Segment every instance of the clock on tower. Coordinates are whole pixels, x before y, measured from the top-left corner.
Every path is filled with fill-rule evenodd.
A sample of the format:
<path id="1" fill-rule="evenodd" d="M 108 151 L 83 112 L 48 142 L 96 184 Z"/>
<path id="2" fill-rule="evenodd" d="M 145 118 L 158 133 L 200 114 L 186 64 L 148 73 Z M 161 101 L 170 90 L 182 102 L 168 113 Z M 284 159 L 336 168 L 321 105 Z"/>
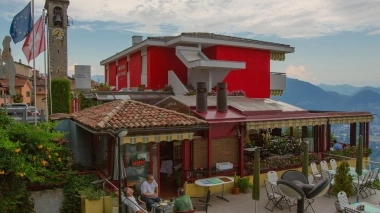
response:
<path id="1" fill-rule="evenodd" d="M 46 20 L 47 22 L 48 36 L 49 66 L 49 70 L 51 74 L 52 79 L 57 78 L 67 78 L 68 59 L 67 52 L 67 36 L 68 18 L 67 11 L 69 3 L 69 0 L 46 0 L 45 4 L 45 8 L 47 11 L 47 16 Z"/>

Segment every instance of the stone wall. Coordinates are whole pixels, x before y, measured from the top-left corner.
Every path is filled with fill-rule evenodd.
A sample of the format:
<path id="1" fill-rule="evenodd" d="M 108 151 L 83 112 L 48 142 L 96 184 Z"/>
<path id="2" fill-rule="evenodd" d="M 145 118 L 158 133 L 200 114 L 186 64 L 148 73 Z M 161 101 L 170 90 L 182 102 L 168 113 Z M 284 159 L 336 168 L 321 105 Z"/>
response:
<path id="1" fill-rule="evenodd" d="M 49 190 L 32 192 L 32 199 L 34 199 L 34 204 L 35 202 L 34 208 L 36 213 L 60 213 L 59 209 L 61 208 L 63 199 L 63 190 L 61 189 L 52 189 L 54 190 Z"/>

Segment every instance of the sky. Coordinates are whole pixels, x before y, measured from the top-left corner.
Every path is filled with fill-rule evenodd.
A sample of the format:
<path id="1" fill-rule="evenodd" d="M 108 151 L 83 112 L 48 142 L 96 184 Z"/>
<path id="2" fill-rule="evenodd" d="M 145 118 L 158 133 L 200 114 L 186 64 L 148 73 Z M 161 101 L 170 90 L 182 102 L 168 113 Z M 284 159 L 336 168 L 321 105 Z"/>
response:
<path id="1" fill-rule="evenodd" d="M 295 52 L 286 55 L 286 60 L 282 62 L 276 61 L 271 61 L 271 72 L 277 72 L 286 73 L 287 77 L 309 82 L 316 85 L 321 84 L 336 85 L 349 84 L 355 86 L 369 86 L 380 87 L 380 0 L 310 0 L 306 1 L 294 0 L 281 1 L 277 0 L 126 0 L 71 0 L 68 9 L 68 14 L 73 22 L 68 29 L 68 58 L 69 74 L 73 73 L 74 65 L 91 65 L 92 75 L 103 75 L 104 67 L 100 66 L 100 61 L 105 59 L 131 46 L 131 39 L 133 35 L 140 35 L 145 39 L 149 36 L 163 36 L 178 35 L 182 32 L 206 32 L 252 39 L 287 44 L 295 48 Z M 0 39 L 9 34 L 10 25 L 14 16 L 26 6 L 29 0 L 0 0 Z M 22 51 L 24 41 L 11 45 L 14 60 L 20 60 L 26 65 L 26 59 Z M 35 22 L 41 15 L 45 0 L 34 0 Z M 35 67 L 44 73 L 44 56 L 42 53 L 35 61 Z"/>

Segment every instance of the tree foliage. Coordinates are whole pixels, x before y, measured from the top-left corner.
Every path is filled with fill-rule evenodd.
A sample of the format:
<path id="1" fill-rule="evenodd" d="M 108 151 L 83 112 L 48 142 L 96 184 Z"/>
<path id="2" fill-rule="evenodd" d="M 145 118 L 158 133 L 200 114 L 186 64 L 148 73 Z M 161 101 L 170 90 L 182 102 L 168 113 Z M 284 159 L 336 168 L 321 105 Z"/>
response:
<path id="1" fill-rule="evenodd" d="M 71 84 L 69 80 L 65 79 L 53 79 L 51 84 L 52 90 L 52 113 L 70 113 L 71 111 L 71 96 L 72 98 L 71 89 Z"/>
<path id="2" fill-rule="evenodd" d="M 347 195 L 348 197 L 352 195 L 354 190 L 353 187 L 352 182 L 352 178 L 350 174 L 349 173 L 350 169 L 350 165 L 345 161 L 343 161 L 337 168 L 336 173 L 334 177 L 335 183 L 333 187 L 332 191 L 335 195 L 339 193 L 340 191 L 344 191 Z"/>
<path id="3" fill-rule="evenodd" d="M 23 103 L 23 95 L 19 93 L 17 93 L 17 94 L 12 96 L 12 99 L 14 103 Z"/>
<path id="4" fill-rule="evenodd" d="M 33 212 L 33 207 L 32 202 L 29 198 L 30 194 L 26 189 L 28 185 L 41 184 L 47 184 L 51 186 L 57 186 L 65 181 L 65 175 L 70 172 L 71 154 L 69 150 L 65 145 L 66 141 L 63 134 L 54 130 L 56 124 L 52 123 L 39 123 L 35 126 L 22 122 L 15 122 L 4 113 L 0 112 L 0 207 L 0 213 L 11 212 Z"/>

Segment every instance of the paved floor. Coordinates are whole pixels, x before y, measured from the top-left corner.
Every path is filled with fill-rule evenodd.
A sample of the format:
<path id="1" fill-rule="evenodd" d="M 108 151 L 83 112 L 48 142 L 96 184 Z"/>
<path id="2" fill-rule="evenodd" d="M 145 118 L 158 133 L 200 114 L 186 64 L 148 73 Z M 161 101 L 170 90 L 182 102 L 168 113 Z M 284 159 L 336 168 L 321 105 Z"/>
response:
<path id="1" fill-rule="evenodd" d="M 211 196 L 210 203 L 213 206 L 208 208 L 208 213 L 242 213 L 255 212 L 255 202 L 252 198 L 251 192 L 246 194 L 242 193 L 235 195 L 226 192 L 225 197 L 231 202 L 227 202 L 223 200 L 218 198 L 214 195 Z M 332 196 L 328 197 L 322 196 L 323 197 L 316 198 L 314 203 L 312 205 L 316 213 L 336 213 L 334 202 L 337 198 L 336 196 Z M 260 191 L 260 201 L 257 201 L 257 213 L 270 213 L 271 211 L 265 209 L 265 206 L 268 201 L 266 194 L 265 188 L 261 186 Z M 359 195 L 359 201 L 364 201 L 368 203 L 375 204 L 379 204 L 380 200 L 380 191 L 377 191 L 377 194 L 368 197 L 363 199 Z M 278 212 L 284 213 L 285 212 L 290 212 L 288 208 L 283 210 L 276 208 L 272 212 Z M 349 200 L 351 202 L 356 202 L 356 195 L 350 197 Z M 291 212 L 296 212 L 296 206 L 291 207 Z M 273 207 L 273 203 L 269 203 L 268 207 Z M 311 213 L 313 212 L 309 207 L 307 212 Z"/>

